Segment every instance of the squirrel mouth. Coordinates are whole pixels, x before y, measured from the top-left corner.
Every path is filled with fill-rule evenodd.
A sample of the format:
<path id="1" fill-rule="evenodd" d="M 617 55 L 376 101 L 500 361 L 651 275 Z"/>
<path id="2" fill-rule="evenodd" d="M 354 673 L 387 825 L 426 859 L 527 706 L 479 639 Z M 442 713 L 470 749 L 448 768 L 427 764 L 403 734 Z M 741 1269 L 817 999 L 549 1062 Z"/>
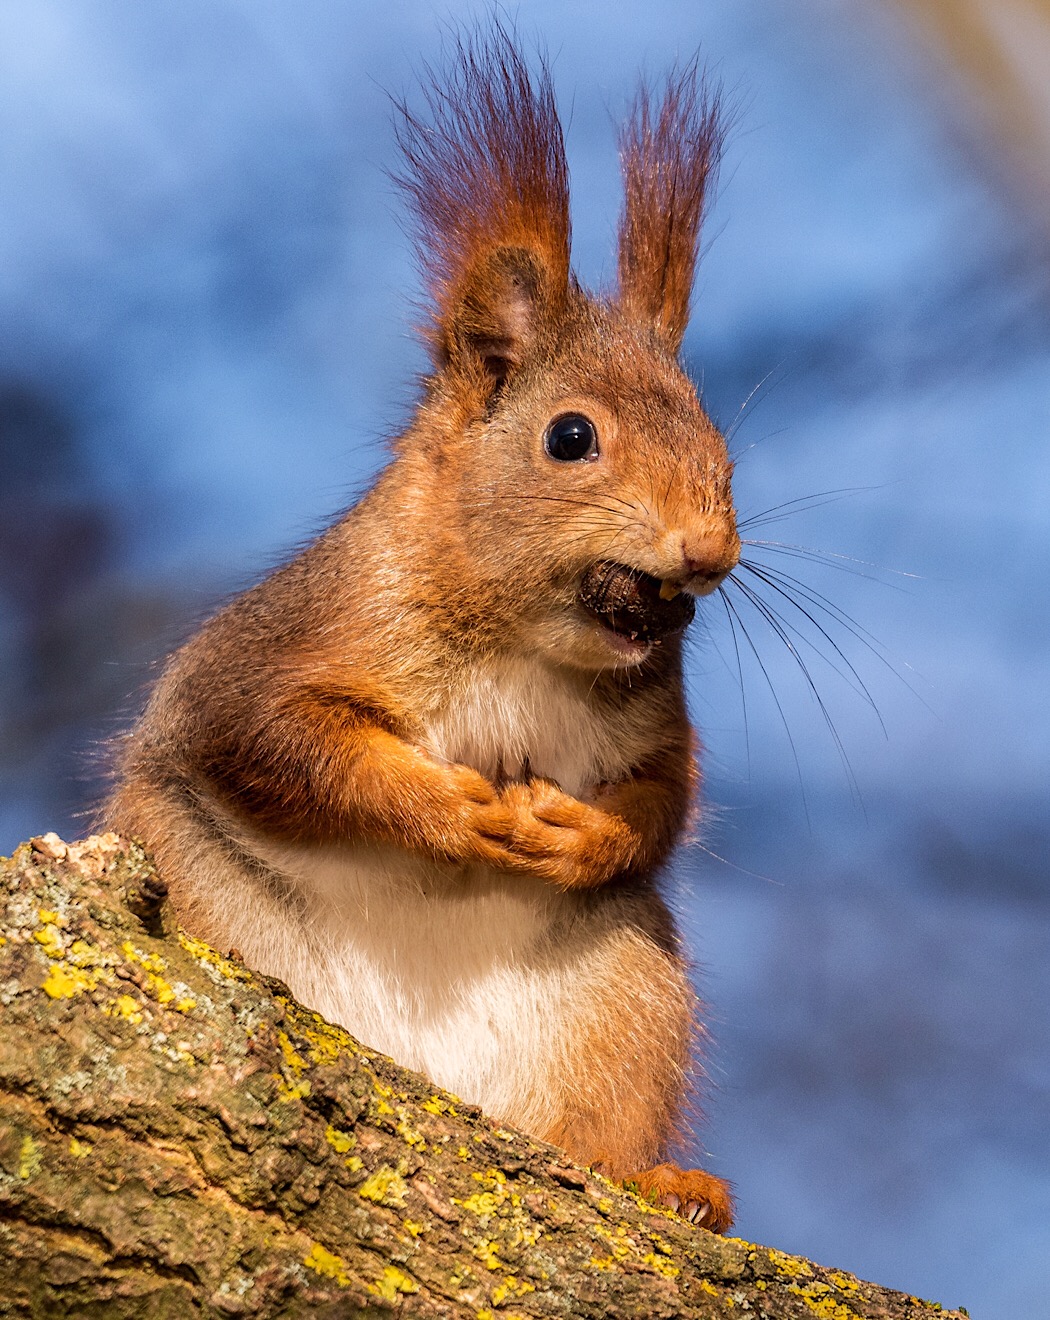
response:
<path id="1" fill-rule="evenodd" d="M 621 638 L 648 645 L 683 631 L 694 618 L 695 600 L 689 593 L 681 592 L 668 599 L 668 591 L 661 579 L 612 561 L 601 561 L 590 568 L 584 576 L 577 597 L 582 607 L 607 629 Z"/>

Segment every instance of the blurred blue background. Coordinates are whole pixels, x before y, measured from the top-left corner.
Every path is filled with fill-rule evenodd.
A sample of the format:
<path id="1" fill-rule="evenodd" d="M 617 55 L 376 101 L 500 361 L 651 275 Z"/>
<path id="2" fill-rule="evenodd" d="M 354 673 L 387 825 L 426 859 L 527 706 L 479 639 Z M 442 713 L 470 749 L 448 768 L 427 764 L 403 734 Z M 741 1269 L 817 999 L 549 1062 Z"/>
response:
<path id="1" fill-rule="evenodd" d="M 708 849 L 683 856 L 672 883 L 713 1029 L 704 1159 L 738 1186 L 739 1233 L 992 1318 L 1044 1315 L 1050 1279 L 1050 714 L 1047 633 L 1050 550 L 1050 10 L 1042 0 L 850 4 L 842 0 L 558 4 L 529 0 L 514 11 L 521 34 L 548 47 L 569 133 L 577 271 L 592 286 L 611 281 L 618 188 L 614 129 L 641 70 L 656 74 L 700 46 L 737 109 L 718 197 L 710 216 L 687 355 L 715 418 L 733 431 L 742 514 L 799 500 L 753 536 L 845 556 L 825 564 L 771 547 L 757 553 L 857 622 L 816 614 L 870 690 L 881 724 L 831 645 L 783 599 L 764 593 L 809 640 L 796 641 L 848 757 L 847 766 L 795 660 L 768 623 L 739 603 L 766 674 L 715 603 L 704 610 L 689 653 L 693 709 L 707 742 Z M 253 580 L 356 497 L 410 408 L 422 354 L 410 331 L 418 285 L 386 169 L 393 161 L 388 92 L 412 91 L 422 60 L 439 60 L 444 23 L 490 13 L 484 4 L 371 6 L 334 0 L 181 0 L 180 4 L 7 0 L 0 24 L 0 851 L 44 829 L 80 834 L 101 780 L 96 748 L 134 712 L 151 665 L 223 596 Z"/>

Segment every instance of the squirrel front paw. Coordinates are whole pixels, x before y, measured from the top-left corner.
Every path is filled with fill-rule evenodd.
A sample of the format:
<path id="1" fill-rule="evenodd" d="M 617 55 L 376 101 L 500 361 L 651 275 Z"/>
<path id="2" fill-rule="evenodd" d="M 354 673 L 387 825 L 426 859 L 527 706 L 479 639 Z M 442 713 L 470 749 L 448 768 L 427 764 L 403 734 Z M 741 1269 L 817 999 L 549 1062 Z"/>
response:
<path id="1" fill-rule="evenodd" d="M 434 764 L 424 790 L 417 786 L 417 796 L 426 796 L 418 806 L 419 817 L 428 823 L 428 835 L 423 845 L 444 860 L 456 863 L 480 863 L 515 870 L 517 859 L 512 843 L 516 822 L 515 812 L 502 801 L 497 790 L 488 779 L 467 766 Z"/>
<path id="2" fill-rule="evenodd" d="M 513 868 L 538 876 L 565 888 L 587 888 L 602 885 L 629 867 L 636 857 L 639 842 L 635 833 L 621 817 L 576 799 L 548 780 L 535 779 L 526 784 L 511 784 L 503 790 L 501 801 L 513 813 L 514 823 L 509 845 L 514 857 Z"/>
<path id="3" fill-rule="evenodd" d="M 468 766 L 439 761 L 391 736 L 382 736 L 357 760 L 354 784 L 357 806 L 375 834 L 454 865 L 479 863 L 500 867 L 512 867 L 515 859 L 510 847 L 515 821 L 514 813 L 501 800 L 496 788 L 488 779 Z"/>

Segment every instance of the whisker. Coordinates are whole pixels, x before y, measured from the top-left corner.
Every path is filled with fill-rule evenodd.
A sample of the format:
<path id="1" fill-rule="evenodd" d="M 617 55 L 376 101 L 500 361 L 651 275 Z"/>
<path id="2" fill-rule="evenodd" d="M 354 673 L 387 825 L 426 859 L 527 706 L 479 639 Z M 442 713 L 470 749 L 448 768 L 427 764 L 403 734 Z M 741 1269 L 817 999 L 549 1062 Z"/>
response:
<path id="1" fill-rule="evenodd" d="M 868 688 L 852 663 L 835 640 L 819 621 L 794 598 L 791 593 L 760 569 L 751 564 L 741 563 L 740 567 L 754 576 L 774 590 L 805 618 L 834 650 L 855 680 L 855 684 L 814 645 L 812 641 L 781 617 L 782 621 L 802 641 L 827 663 L 870 705 L 878 720 L 884 735 L 889 736 L 877 705 Z"/>
<path id="2" fill-rule="evenodd" d="M 681 465 L 684 455 L 684 451 L 680 452 L 673 469 L 665 491 L 662 503 L 666 504 Z"/>
<path id="3" fill-rule="evenodd" d="M 796 745 L 783 707 L 769 673 L 741 616 L 738 609 L 722 585 L 718 590 L 731 613 L 740 627 L 746 642 L 762 673 L 777 709 L 786 734 L 796 768 L 803 808 L 807 823 L 811 828 L 811 823 L 801 766 Z"/>
<path id="4" fill-rule="evenodd" d="M 750 743 L 748 714 L 740 651 L 733 616 L 729 608 L 729 604 L 723 586 L 718 586 L 717 593 L 725 610 L 730 629 L 737 666 L 744 726 L 746 762 L 749 776 L 751 772 Z"/>
<path id="5" fill-rule="evenodd" d="M 739 580 L 735 580 L 735 584 L 776 634 L 788 650 L 804 678 L 816 703 L 838 752 L 851 788 L 851 795 L 864 808 L 856 776 L 841 737 L 808 667 L 791 638 L 790 631 L 776 613 L 755 591 Z"/>
<path id="6" fill-rule="evenodd" d="M 854 487 L 833 489 L 793 499 L 738 519 L 738 528 L 742 529 L 776 521 L 863 493 L 871 493 L 881 487 Z"/>
<path id="7" fill-rule="evenodd" d="M 747 445 L 733 451 L 732 456 L 735 462 L 739 462 L 742 457 L 769 440 L 785 434 L 789 431 L 790 427 L 780 427 L 766 433 L 752 441 Z"/>
<path id="8" fill-rule="evenodd" d="M 510 492 L 508 493 L 494 493 L 486 494 L 484 498 L 488 500 L 529 500 L 577 505 L 611 513 L 616 511 L 596 501 L 521 492 Z M 610 494 L 603 497 L 635 512 L 636 508 L 631 502 Z"/>
<path id="9" fill-rule="evenodd" d="M 787 589 L 795 590 L 812 604 L 849 631 L 863 645 L 870 649 L 880 659 L 884 659 L 882 642 L 844 610 L 815 588 L 797 578 L 769 565 L 748 560 L 745 565 L 753 571 L 757 569 L 775 579 Z"/>
<path id="10" fill-rule="evenodd" d="M 773 877 L 752 871 L 739 865 L 722 856 L 714 851 L 697 838 L 688 839 L 688 845 L 697 847 L 713 859 L 748 877 L 761 880 L 773 884 L 781 883 Z"/>
<path id="11" fill-rule="evenodd" d="M 885 574 L 916 580 L 920 580 L 920 575 L 902 570 L 892 569 L 867 561 L 835 552 L 826 551 L 790 543 L 748 538 L 742 538 L 742 544 L 770 552 L 814 561 L 828 567 L 881 583 L 895 590 L 906 590 L 893 583 L 887 583 L 878 575 Z M 850 565 L 857 565 L 872 569 L 873 573 L 864 573 Z"/>
<path id="12" fill-rule="evenodd" d="M 783 364 L 781 363 L 769 370 L 752 389 L 744 400 L 729 427 L 724 433 L 724 438 L 727 446 L 738 428 L 742 424 L 746 410 L 751 402 L 762 388 L 777 371 L 781 370 Z"/>
<path id="13" fill-rule="evenodd" d="M 867 650 L 932 713 L 932 709 L 915 687 L 886 656 L 883 644 L 856 620 L 815 588 L 768 565 L 755 565 L 749 562 L 746 566 L 753 572 L 757 568 L 781 585 L 775 586 L 771 580 L 768 584 L 785 594 L 794 591 L 848 632 Z"/>

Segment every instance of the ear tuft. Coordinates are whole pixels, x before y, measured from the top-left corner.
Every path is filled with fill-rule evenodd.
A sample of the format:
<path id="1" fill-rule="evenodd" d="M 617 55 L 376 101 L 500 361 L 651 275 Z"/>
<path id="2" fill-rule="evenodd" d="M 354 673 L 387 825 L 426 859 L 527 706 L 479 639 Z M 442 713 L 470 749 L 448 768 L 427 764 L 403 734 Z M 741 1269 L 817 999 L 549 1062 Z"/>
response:
<path id="1" fill-rule="evenodd" d="M 569 290 L 570 232 L 567 164 L 549 71 L 542 61 L 534 77 L 507 31 L 497 22 L 488 34 L 457 40 L 451 65 L 442 76 L 427 70 L 425 117 L 417 117 L 403 102 L 398 105 L 397 135 L 405 167 L 395 180 L 408 197 L 414 214 L 418 247 L 432 307 L 428 336 L 438 368 L 480 365 L 498 382 L 519 365 L 564 310 Z"/>
<path id="2" fill-rule="evenodd" d="M 678 352 L 686 328 L 703 216 L 726 133 L 718 94 L 707 90 L 695 57 L 688 66 L 670 74 L 660 105 L 654 108 L 651 90 L 643 85 L 638 94 L 632 115 L 621 135 L 620 144 L 625 203 L 619 229 L 619 302 L 630 315 L 653 323 Z"/>

